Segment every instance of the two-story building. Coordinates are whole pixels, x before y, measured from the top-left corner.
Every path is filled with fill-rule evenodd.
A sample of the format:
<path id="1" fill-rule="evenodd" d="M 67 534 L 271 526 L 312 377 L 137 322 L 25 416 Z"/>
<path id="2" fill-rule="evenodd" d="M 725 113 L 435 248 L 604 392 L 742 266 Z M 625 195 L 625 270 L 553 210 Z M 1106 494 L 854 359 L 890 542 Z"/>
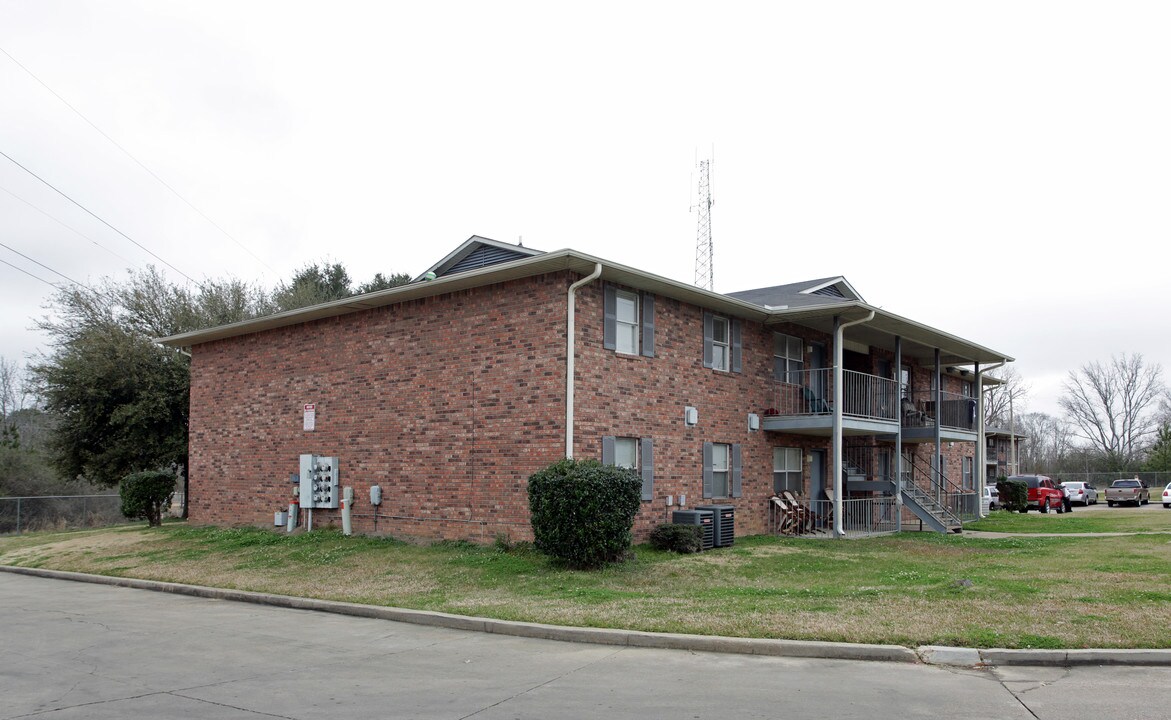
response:
<path id="1" fill-rule="evenodd" d="M 954 530 L 979 489 L 985 464 L 980 383 L 983 370 L 1012 360 L 1005 354 L 871 306 L 841 276 L 723 295 L 569 249 L 545 253 L 474 236 L 409 285 L 161 340 L 191 352 L 190 519 L 197 523 L 262 524 L 289 503 L 301 453 L 338 457 L 342 484 L 355 489 L 355 531 L 490 541 L 495 535 L 529 536 L 526 480 L 534 471 L 563 457 L 594 458 L 635 468 L 643 479 L 643 507 L 636 520 L 636 537 L 643 538 L 676 509 L 710 503 L 735 505 L 737 535 L 768 532 L 772 495 L 785 489 L 836 518 L 839 532 L 882 515 L 891 530 L 910 517 L 937 531 Z M 842 504 L 864 499 L 882 503 L 859 513 Z M 371 485 L 381 487 L 382 503 L 375 508 L 367 498 Z M 338 510 L 320 510 L 316 522 L 336 522 Z"/>

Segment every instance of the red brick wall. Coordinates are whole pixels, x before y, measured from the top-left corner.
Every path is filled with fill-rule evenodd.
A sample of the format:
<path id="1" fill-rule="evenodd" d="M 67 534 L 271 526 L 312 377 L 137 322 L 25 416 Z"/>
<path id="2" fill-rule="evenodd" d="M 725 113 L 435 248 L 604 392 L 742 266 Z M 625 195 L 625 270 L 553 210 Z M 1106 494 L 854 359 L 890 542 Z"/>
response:
<path id="1" fill-rule="evenodd" d="M 450 294 L 193 347 L 191 406 L 191 519 L 197 523 L 265 525 L 294 496 L 289 474 L 298 472 L 301 453 L 339 456 L 342 483 L 355 489 L 355 532 L 374 531 L 368 488 L 377 482 L 384 492 L 377 532 L 415 536 L 492 540 L 496 533 L 528 536 L 526 479 L 533 471 L 564 456 L 565 289 L 570 277 L 562 273 Z M 303 432 L 303 404 L 316 403 L 316 431 Z M 340 510 L 314 510 L 314 526 L 340 522 Z"/>
<path id="2" fill-rule="evenodd" d="M 355 532 L 490 541 L 500 532 L 516 539 L 530 538 L 525 478 L 564 455 L 565 289 L 576 277 L 559 273 L 435 297 L 193 347 L 191 410 L 191 520 L 200 524 L 270 524 L 274 511 L 287 507 L 295 487 L 289 480 L 303 452 L 339 456 L 342 484 L 355 488 Z M 737 535 L 766 532 L 774 446 L 830 449 L 830 438 L 747 430 L 748 412 L 760 414 L 771 404 L 772 328 L 746 321 L 742 322 L 742 373 L 725 373 L 703 367 L 703 308 L 659 296 L 655 299 L 655 358 L 622 355 L 603 349 L 602 283 L 595 282 L 578 290 L 575 457 L 600 459 L 602 435 L 653 437 L 655 458 L 654 500 L 644 502 L 634 529 L 639 540 L 671 515 L 665 497 L 686 494 L 688 507 L 714 502 L 737 506 Z M 742 445 L 742 498 L 702 499 L 702 446 L 705 441 Z M 945 449 L 949 473 L 959 482 L 959 456 L 975 453 L 969 442 Z M 789 325 L 778 329 L 828 347 L 831 337 Z M 302 431 L 302 408 L 307 402 L 317 405 L 316 431 Z M 367 490 L 377 482 L 383 489 L 376 530 Z M 314 525 L 340 523 L 340 510 L 315 510 Z M 699 425 L 686 428 L 682 415 L 687 405 L 698 408 Z M 931 445 L 915 448 L 926 460 Z"/>

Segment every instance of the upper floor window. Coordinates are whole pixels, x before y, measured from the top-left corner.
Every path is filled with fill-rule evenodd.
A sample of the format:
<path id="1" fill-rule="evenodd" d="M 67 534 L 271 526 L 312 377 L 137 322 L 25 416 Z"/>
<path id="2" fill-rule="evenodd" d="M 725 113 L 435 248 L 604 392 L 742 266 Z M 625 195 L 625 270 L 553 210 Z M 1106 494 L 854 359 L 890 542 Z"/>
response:
<path id="1" fill-rule="evenodd" d="M 604 314 L 603 345 L 605 349 L 624 354 L 654 357 L 655 351 L 654 314 L 655 296 L 651 293 L 620 289 L 608 282 L 604 287 Z"/>
<path id="2" fill-rule="evenodd" d="M 616 351 L 625 354 L 639 354 L 639 294 L 623 290 L 616 290 Z"/>
<path id="3" fill-rule="evenodd" d="M 703 354 L 704 366 L 718 370 L 737 373 L 741 371 L 741 325 L 738 319 L 719 316 L 709 312 L 704 312 L 704 343 Z"/>
<path id="4" fill-rule="evenodd" d="M 797 384 L 801 384 L 801 373 L 804 369 L 803 352 L 803 344 L 801 339 L 779 333 L 774 333 L 774 363 L 773 373 L 776 380 Z"/>
<path id="5" fill-rule="evenodd" d="M 714 316 L 713 321 L 712 346 L 712 365 L 714 369 L 725 371 L 729 370 L 730 352 L 729 324 L 726 318 Z"/>

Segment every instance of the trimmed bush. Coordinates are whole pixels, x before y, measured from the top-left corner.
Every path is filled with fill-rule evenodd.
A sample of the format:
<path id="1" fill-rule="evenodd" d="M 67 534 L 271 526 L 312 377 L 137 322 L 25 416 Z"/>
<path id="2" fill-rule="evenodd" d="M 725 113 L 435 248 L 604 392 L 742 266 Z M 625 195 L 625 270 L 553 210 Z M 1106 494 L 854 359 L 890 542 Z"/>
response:
<path id="1" fill-rule="evenodd" d="M 996 485 L 999 493 L 1000 502 L 1004 510 L 1024 512 L 1027 506 L 1028 496 L 1028 490 L 1027 483 L 1022 480 L 1010 480 L 1002 475 L 997 481 Z"/>
<path id="2" fill-rule="evenodd" d="M 163 512 L 170 504 L 175 489 L 176 477 L 172 472 L 162 471 L 146 471 L 128 475 L 122 478 L 119 487 L 122 514 L 129 519 L 146 519 L 151 527 L 160 526 Z"/>
<path id="3" fill-rule="evenodd" d="M 533 474 L 528 481 L 528 493 L 535 548 L 543 553 L 563 561 L 572 568 L 592 569 L 625 559 L 631 547 L 633 520 L 640 507 L 642 480 L 633 470 L 604 465 L 593 459 L 580 461 L 564 459 Z"/>
<path id="4" fill-rule="evenodd" d="M 700 552 L 703 548 L 703 527 L 698 525 L 670 524 L 662 524 L 655 528 L 650 535 L 650 543 L 655 549 L 686 554 Z"/>

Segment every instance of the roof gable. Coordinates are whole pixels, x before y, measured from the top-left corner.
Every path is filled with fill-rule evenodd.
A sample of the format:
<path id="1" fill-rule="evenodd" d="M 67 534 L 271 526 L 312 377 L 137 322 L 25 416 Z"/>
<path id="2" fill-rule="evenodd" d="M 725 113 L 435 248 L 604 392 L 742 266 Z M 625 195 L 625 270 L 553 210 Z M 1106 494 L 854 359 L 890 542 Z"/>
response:
<path id="1" fill-rule="evenodd" d="M 518 245 L 514 245 L 474 235 L 414 280 L 422 280 L 427 273 L 434 273 L 437 278 L 543 254 L 543 252 Z"/>
<path id="2" fill-rule="evenodd" d="M 844 277 L 823 278 L 788 284 L 729 293 L 729 296 L 767 308 L 779 308 L 821 305 L 836 302 L 864 302 L 861 296 Z"/>

